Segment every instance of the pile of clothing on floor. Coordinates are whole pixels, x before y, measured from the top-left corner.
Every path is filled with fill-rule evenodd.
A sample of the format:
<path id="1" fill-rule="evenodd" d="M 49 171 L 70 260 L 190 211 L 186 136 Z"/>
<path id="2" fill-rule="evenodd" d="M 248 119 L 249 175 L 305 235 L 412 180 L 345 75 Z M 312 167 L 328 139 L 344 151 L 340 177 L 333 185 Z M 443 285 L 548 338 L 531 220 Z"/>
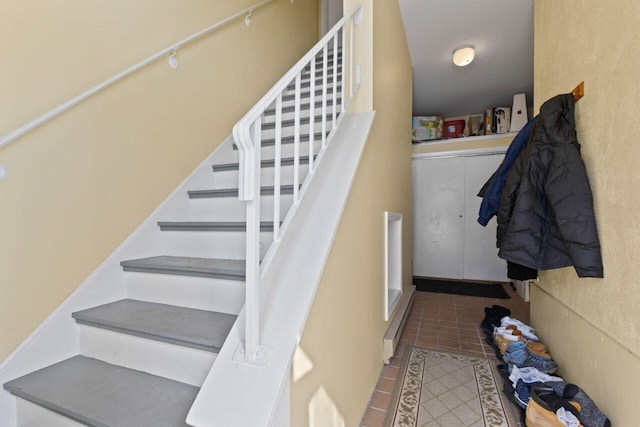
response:
<path id="1" fill-rule="evenodd" d="M 545 344 L 541 343 L 532 327 L 511 316 L 510 309 L 497 305 L 485 308 L 485 317 L 481 324 L 481 328 L 487 335 L 487 342 L 495 349 L 497 357 L 506 363 L 497 366 L 504 380 L 504 391 L 523 411 L 523 417 L 528 427 L 611 427 L 610 421 L 585 392 L 578 385 L 567 383 L 558 373 L 558 367 L 551 357 Z"/>

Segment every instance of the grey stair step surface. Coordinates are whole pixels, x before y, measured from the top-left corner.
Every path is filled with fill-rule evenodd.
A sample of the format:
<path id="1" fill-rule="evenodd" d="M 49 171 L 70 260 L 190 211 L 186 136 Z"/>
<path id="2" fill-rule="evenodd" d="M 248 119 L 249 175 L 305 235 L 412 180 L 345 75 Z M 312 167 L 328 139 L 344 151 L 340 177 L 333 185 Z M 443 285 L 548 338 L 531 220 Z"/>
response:
<path id="1" fill-rule="evenodd" d="M 133 272 L 144 272 L 149 273 L 216 278 L 243 281 L 245 280 L 245 260 L 231 260 L 207 258 L 165 256 L 159 256 L 130 260 L 122 261 L 121 265 L 124 271 Z"/>
<path id="2" fill-rule="evenodd" d="M 291 119 L 292 120 L 282 120 L 281 124 L 283 128 L 288 127 L 293 127 L 295 124 L 295 120 Z M 275 122 L 271 122 L 269 123 L 264 123 L 261 125 L 263 130 L 271 129 L 275 129 Z M 310 123 L 309 117 L 300 118 L 300 123 L 302 126 Z M 314 123 L 320 123 L 322 119 L 322 115 L 315 115 L 314 118 Z M 330 122 L 332 118 L 332 113 L 330 112 L 325 115 L 326 121 Z M 338 115 L 341 111 L 336 111 Z"/>
<path id="3" fill-rule="evenodd" d="M 320 64 L 320 66 L 323 62 L 323 53 L 321 52 L 316 55 L 316 64 Z M 327 56 L 327 62 L 330 63 L 333 61 L 333 52 L 329 52 Z M 341 61 L 342 57 L 341 49 L 338 54 L 338 61 L 342 62 Z M 310 66 L 308 65 L 305 67 L 307 68 Z"/>
<path id="4" fill-rule="evenodd" d="M 81 356 L 76 356 L 4 384 L 4 389 L 17 396 L 88 426 L 103 427 L 169 427 L 186 426 L 186 417 L 198 392 L 197 387 L 149 374 L 106 363 L 98 360 Z"/>
<path id="5" fill-rule="evenodd" d="M 149 302 L 127 299 L 114 302 L 73 313 L 72 316 L 77 323 L 145 338 L 212 352 L 219 352 L 236 319 L 235 315 Z"/>
<path id="6" fill-rule="evenodd" d="M 310 67 L 301 73 L 301 78 L 304 82 L 305 79 L 309 79 L 311 74 Z M 316 78 L 321 78 L 323 69 L 321 68 L 316 67 L 315 72 Z M 327 75 L 328 77 L 332 77 L 333 73 L 333 66 L 327 68 Z M 337 68 L 339 75 L 341 75 L 342 68 L 342 64 L 340 61 Z"/>
<path id="7" fill-rule="evenodd" d="M 316 58 L 316 62 L 315 60 L 316 68 L 317 69 L 322 69 L 323 63 L 323 59 L 321 55 L 317 57 Z M 328 68 L 332 68 L 333 66 L 333 55 L 328 55 L 327 60 L 327 64 Z M 338 55 L 338 64 L 342 64 L 342 55 Z M 303 70 L 306 71 L 310 70 L 310 64 L 307 64 Z"/>
<path id="8" fill-rule="evenodd" d="M 261 147 L 271 146 L 275 145 L 275 138 L 268 138 L 270 139 L 265 139 L 261 141 Z M 287 144 L 294 143 L 294 136 L 281 137 L 281 144 Z M 309 132 L 305 132 L 300 134 L 300 142 L 309 142 Z M 314 141 L 320 141 L 322 136 L 322 132 L 314 133 Z M 327 130 L 326 135 L 329 135 L 332 126 L 327 126 Z M 237 146 L 234 142 L 233 146 L 233 150 L 238 150 Z"/>
<path id="9" fill-rule="evenodd" d="M 234 171 L 239 170 L 239 163 L 228 163 L 224 164 L 220 164 L 212 166 L 214 172 L 227 171 Z M 275 167 L 275 160 L 261 160 L 261 167 Z M 289 166 L 294 164 L 294 158 L 282 158 L 281 161 L 281 166 Z M 309 156 L 300 156 L 299 159 L 300 164 L 308 164 L 309 160 Z M 315 158 L 318 156 L 314 156 L 314 160 Z"/>
<path id="10" fill-rule="evenodd" d="M 310 83 L 309 79 L 305 80 L 301 78 L 301 83 L 300 87 L 303 88 L 308 88 L 310 87 Z M 315 84 L 316 88 L 317 86 L 321 86 L 323 81 L 322 77 L 318 77 L 316 76 Z M 295 81 L 287 86 L 287 89 L 291 90 L 295 88 Z M 342 80 L 342 75 L 338 73 L 337 78 L 336 77 L 337 82 L 341 82 Z M 330 77 L 332 78 L 327 78 L 327 82 L 329 83 L 333 83 L 333 76 Z"/>
<path id="11" fill-rule="evenodd" d="M 282 107 L 282 113 L 290 113 L 295 111 L 295 106 Z M 302 103 L 300 107 L 301 111 L 305 111 L 310 109 L 310 102 Z M 270 116 L 275 115 L 275 108 L 265 110 L 263 114 L 266 116 Z M 327 109 L 333 105 L 333 98 L 329 98 L 327 101 Z M 322 108 L 322 101 L 316 101 L 314 108 Z M 341 105 L 339 96 L 337 100 L 337 105 Z"/>
<path id="12" fill-rule="evenodd" d="M 292 94 L 284 95 L 282 97 L 283 101 L 290 101 L 295 99 L 295 95 L 293 92 Z M 310 98 L 310 91 L 308 90 L 306 91 L 301 91 L 301 99 Z M 322 96 L 322 87 L 317 87 L 315 92 L 315 96 Z M 327 96 L 331 95 L 332 98 L 333 94 L 333 88 L 328 86 L 326 90 L 327 92 Z M 337 92 L 340 95 L 342 86 L 338 83 Z"/>
<path id="13" fill-rule="evenodd" d="M 158 222 L 161 231 L 242 231 L 242 232 L 246 231 L 246 222 L 200 222 L 187 221 L 183 222 Z M 261 231 L 273 231 L 273 222 L 261 222 L 260 227 Z"/>
<path id="14" fill-rule="evenodd" d="M 188 191 L 189 198 L 203 198 L 226 197 L 238 197 L 238 188 L 234 189 L 225 189 L 203 190 L 194 190 Z M 268 186 L 266 187 L 261 187 L 261 195 L 274 195 L 274 186 Z M 293 194 L 293 185 L 284 185 L 280 187 L 281 194 Z"/>

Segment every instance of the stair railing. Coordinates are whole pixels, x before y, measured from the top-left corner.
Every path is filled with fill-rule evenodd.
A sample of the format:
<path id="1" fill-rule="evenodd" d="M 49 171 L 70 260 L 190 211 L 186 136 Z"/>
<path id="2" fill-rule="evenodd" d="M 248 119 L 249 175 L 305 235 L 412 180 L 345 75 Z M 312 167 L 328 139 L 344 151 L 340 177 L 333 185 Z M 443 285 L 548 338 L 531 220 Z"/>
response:
<path id="1" fill-rule="evenodd" d="M 362 22 L 362 5 L 359 4 L 348 13 L 301 59 L 268 92 L 233 128 L 233 137 L 239 151 L 239 199 L 246 202 L 246 267 L 245 340 L 235 352 L 234 360 L 265 366 L 271 347 L 260 343 L 260 279 L 274 254 L 324 153 L 359 86 L 360 80 L 359 66 L 354 67 L 354 26 Z M 273 191 L 273 242 L 260 263 L 260 224 L 261 166 L 262 120 L 265 110 L 275 104 L 275 148 Z M 293 181 L 293 204 L 280 225 L 281 161 L 283 95 L 292 85 L 294 90 Z M 301 107 L 301 87 L 302 73 L 309 69 L 308 172 L 301 184 L 300 179 Z M 316 61 L 320 54 L 322 59 L 320 100 L 321 116 L 320 121 L 321 134 L 318 142 L 315 134 L 316 84 Z M 338 59 L 341 51 L 341 93 L 338 99 Z M 349 80 L 349 98 L 345 100 L 346 83 L 344 77 L 347 69 Z M 332 76 L 328 74 L 329 54 L 332 53 Z M 315 143 L 320 142 L 320 149 L 314 161 Z M 330 81 L 333 93 L 328 94 L 327 85 Z M 327 117 L 330 111 L 330 130 Z M 347 55 L 349 59 L 348 69 L 346 61 Z"/>

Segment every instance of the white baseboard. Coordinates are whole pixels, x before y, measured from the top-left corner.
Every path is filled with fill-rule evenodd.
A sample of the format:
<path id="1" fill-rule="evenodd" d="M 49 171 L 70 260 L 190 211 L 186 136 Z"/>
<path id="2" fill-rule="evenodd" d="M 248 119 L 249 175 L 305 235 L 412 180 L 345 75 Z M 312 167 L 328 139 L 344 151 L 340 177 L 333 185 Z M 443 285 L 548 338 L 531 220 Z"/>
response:
<path id="1" fill-rule="evenodd" d="M 398 308 L 393 318 L 390 323 L 383 340 L 383 362 L 388 365 L 392 356 L 394 355 L 411 308 L 415 297 L 415 287 L 411 286 L 409 291 L 405 292 L 404 296 L 398 305 Z"/>

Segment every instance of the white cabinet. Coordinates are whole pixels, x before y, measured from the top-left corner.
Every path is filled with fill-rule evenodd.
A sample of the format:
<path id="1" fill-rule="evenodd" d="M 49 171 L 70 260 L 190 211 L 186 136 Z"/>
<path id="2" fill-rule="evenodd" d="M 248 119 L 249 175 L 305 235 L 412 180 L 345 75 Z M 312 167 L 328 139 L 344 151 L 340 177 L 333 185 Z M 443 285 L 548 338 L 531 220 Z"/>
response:
<path id="1" fill-rule="evenodd" d="M 496 239 L 496 223 L 495 218 L 484 228 L 477 221 L 479 208 L 481 201 L 477 194 L 481 187 L 496 169 L 504 156 L 502 148 L 486 151 L 466 151 L 414 156 L 413 163 L 413 276 L 488 281 L 508 281 L 506 262 L 497 256 Z"/>

